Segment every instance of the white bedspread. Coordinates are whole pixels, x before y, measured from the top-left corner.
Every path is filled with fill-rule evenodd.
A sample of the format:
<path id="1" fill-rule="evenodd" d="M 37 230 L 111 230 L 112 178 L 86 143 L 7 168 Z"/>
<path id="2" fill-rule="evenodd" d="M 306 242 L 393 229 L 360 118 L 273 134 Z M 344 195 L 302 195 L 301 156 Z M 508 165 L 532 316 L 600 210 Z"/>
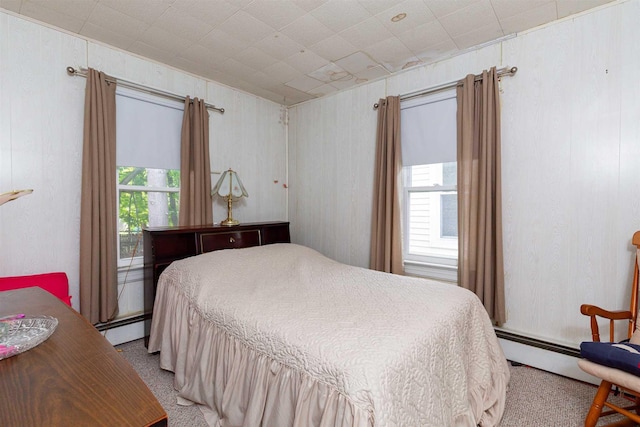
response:
<path id="1" fill-rule="evenodd" d="M 453 285 L 428 280 L 393 275 L 340 264 L 302 245 L 278 244 L 244 249 L 217 251 L 175 262 L 160 277 L 153 316 L 149 352 L 161 351 L 161 367 L 175 372 L 175 385 L 181 398 L 207 406 L 211 411 L 210 424 L 222 426 L 436 426 L 497 426 L 503 412 L 510 371 L 484 307 L 473 293 Z"/>

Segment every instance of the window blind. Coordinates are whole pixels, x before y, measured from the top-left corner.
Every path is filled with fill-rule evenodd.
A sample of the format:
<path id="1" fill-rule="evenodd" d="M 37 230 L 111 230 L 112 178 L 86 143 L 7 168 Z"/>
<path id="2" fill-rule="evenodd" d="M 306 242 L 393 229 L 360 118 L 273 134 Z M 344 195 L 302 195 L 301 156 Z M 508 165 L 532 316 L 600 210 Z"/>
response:
<path id="1" fill-rule="evenodd" d="M 454 89 L 427 96 L 401 102 L 401 142 L 403 166 L 408 166 L 441 163 L 455 162 L 457 150 L 457 129 L 456 118 L 457 110 L 456 91 Z"/>
<path id="2" fill-rule="evenodd" d="M 182 103 L 161 98 L 124 88 L 117 88 L 116 95 L 116 165 L 121 166 L 130 166 L 163 169 L 180 169 L 180 141 L 184 107 Z"/>

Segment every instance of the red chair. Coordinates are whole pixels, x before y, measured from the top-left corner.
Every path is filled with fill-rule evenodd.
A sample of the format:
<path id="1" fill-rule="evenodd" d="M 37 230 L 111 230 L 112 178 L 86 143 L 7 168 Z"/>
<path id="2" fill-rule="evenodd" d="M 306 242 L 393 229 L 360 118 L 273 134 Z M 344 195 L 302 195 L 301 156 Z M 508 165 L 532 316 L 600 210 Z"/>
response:
<path id="1" fill-rule="evenodd" d="M 51 273 L 24 276 L 0 277 L 0 291 L 4 291 L 30 287 L 37 286 L 49 292 L 71 307 L 71 296 L 69 295 L 68 278 L 65 272 L 55 272 Z"/>

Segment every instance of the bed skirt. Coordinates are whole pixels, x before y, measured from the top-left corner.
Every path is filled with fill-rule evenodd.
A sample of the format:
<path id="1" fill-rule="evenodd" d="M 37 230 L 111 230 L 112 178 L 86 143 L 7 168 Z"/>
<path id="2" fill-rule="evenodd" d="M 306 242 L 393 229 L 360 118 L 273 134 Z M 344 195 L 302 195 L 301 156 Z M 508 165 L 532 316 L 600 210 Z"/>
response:
<path id="1" fill-rule="evenodd" d="M 374 427 L 373 408 L 360 407 L 334 388 L 249 348 L 243 343 L 200 316 L 197 310 L 190 305 L 188 299 L 173 288 L 158 288 L 159 293 L 156 303 L 172 305 L 155 311 L 154 316 L 164 313 L 179 314 L 174 318 L 165 317 L 158 320 L 163 334 L 167 334 L 166 339 L 152 332 L 149 344 L 149 352 L 160 352 L 160 367 L 175 373 L 174 386 L 178 393 L 179 403 L 183 405 L 200 404 L 208 424 L 216 427 L 269 426 Z M 187 359 L 186 354 L 196 355 Z M 188 323 L 179 321 L 188 318 Z M 219 414 L 226 414 L 222 420 Z"/>

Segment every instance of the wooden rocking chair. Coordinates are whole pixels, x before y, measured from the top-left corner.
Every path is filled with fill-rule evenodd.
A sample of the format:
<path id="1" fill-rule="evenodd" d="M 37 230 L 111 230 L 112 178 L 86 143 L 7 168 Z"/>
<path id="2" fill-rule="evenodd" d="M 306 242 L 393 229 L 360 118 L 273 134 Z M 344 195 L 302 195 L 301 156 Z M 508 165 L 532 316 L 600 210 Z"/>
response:
<path id="1" fill-rule="evenodd" d="M 602 380 L 589 411 L 585 420 L 585 427 L 594 427 L 600 417 L 618 413 L 625 415 L 628 419 L 610 426 L 635 425 L 640 422 L 640 377 L 624 371 L 595 363 L 585 359 L 581 359 L 578 364 L 582 370 Z M 581 306 L 581 313 L 590 317 L 593 341 L 600 342 L 600 336 L 597 317 L 609 319 L 609 341 L 614 342 L 614 320 L 628 320 L 628 334 L 627 338 L 631 338 L 631 342 L 640 343 L 640 329 L 636 331 L 636 323 L 638 312 L 639 263 L 640 245 L 640 230 L 633 234 L 632 243 L 638 248 L 634 270 L 630 307 L 629 311 L 610 311 L 591 305 L 585 304 Z M 634 404 L 625 407 L 621 407 L 607 401 L 613 385 L 635 398 Z M 605 406 L 611 410 L 603 412 Z"/>

